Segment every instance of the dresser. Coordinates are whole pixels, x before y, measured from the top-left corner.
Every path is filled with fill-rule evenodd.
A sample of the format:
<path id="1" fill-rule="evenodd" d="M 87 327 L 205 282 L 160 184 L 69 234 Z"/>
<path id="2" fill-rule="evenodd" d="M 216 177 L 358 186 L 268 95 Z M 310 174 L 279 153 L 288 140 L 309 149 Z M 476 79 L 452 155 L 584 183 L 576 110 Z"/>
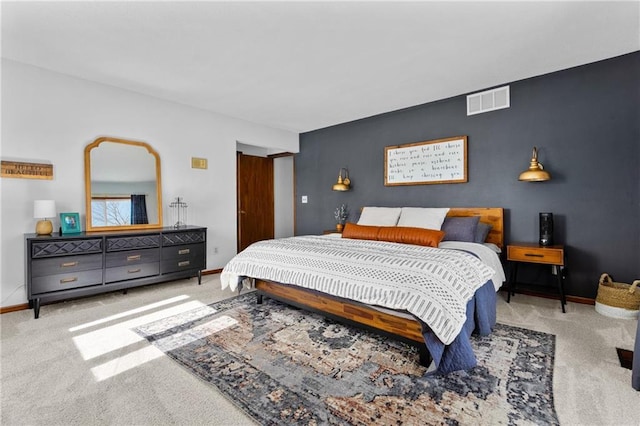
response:
<path id="1" fill-rule="evenodd" d="M 25 234 L 26 262 L 25 272 L 29 305 L 34 311 L 35 318 L 39 317 L 40 304 L 49 302 L 92 295 L 185 278 L 198 277 L 198 284 L 201 284 L 201 275 L 206 266 L 206 228 L 194 226 L 177 228 L 163 228 L 151 230 L 80 233 L 76 234 L 43 236 L 34 234 Z"/>

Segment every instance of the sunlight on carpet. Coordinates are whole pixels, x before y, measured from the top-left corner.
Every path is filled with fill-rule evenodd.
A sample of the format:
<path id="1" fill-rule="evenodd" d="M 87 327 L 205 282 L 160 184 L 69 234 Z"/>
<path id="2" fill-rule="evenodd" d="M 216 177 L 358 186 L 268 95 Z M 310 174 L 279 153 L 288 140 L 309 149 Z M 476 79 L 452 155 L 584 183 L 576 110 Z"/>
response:
<path id="1" fill-rule="evenodd" d="M 69 332 L 74 332 L 93 327 L 129 316 L 134 315 L 174 303 L 180 301 L 188 299 L 190 297 L 186 295 L 181 295 L 158 302 L 146 305 L 141 307 L 116 314 L 73 327 L 69 329 Z"/>
<path id="2" fill-rule="evenodd" d="M 150 346 L 131 352 L 93 368 L 91 370 L 97 380 L 101 381 L 136 367 L 164 355 L 164 352 L 172 350 L 193 342 L 237 324 L 237 321 L 227 316 L 221 316 L 210 321 L 179 333 L 173 334 L 156 342 L 155 346 Z M 206 312 L 211 313 L 211 309 L 207 307 L 197 308 L 198 316 L 190 316 L 190 320 L 196 319 Z M 168 321 L 167 327 L 171 328 L 180 325 L 179 323 Z M 156 329 L 160 332 L 164 330 Z"/>
<path id="3" fill-rule="evenodd" d="M 164 355 L 161 349 L 151 346 L 137 349 L 137 345 L 145 339 L 131 329 L 150 323 L 156 324 L 155 328 L 156 332 L 161 332 L 165 329 L 171 329 L 184 323 L 189 323 L 202 318 L 209 317 L 217 310 L 198 301 L 189 301 L 182 303 L 189 296 L 178 296 L 84 324 L 70 328 L 70 332 L 90 329 L 105 324 L 110 324 L 72 337 L 73 342 L 85 361 L 95 359 L 109 354 L 118 356 L 90 369 L 96 381 L 101 381 L 122 373 Z M 235 324 L 235 320 L 228 318 L 218 318 L 180 335 L 175 335 L 165 343 L 165 347 L 172 348 L 178 338 L 184 344 L 201 338 L 213 332 Z M 162 320 L 163 326 L 157 325 Z M 167 306 L 178 302 L 178 305 Z"/>

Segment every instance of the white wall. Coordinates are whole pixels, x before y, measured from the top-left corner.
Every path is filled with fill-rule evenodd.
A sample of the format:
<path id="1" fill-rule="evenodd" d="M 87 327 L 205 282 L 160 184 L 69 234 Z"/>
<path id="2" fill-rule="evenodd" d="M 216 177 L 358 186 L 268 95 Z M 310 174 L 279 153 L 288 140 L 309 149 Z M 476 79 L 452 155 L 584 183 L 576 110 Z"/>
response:
<path id="1" fill-rule="evenodd" d="M 80 212 L 84 224 L 84 147 L 100 135 L 145 141 L 155 148 L 161 156 L 164 218 L 170 218 L 167 204 L 178 195 L 189 203 L 189 223 L 208 227 L 207 269 L 221 268 L 236 253 L 236 141 L 282 151 L 299 152 L 298 134 L 219 115 L 202 110 L 79 79 L 8 60 L 2 58 L 2 122 L 0 155 L 5 159 L 34 162 L 51 162 L 54 166 L 54 180 L 1 179 L 0 238 L 0 306 L 5 307 L 27 302 L 24 274 L 24 233 L 34 233 L 33 199 L 56 199 L 58 212 Z M 191 156 L 209 158 L 208 170 L 191 169 Z M 54 220 L 54 230 L 59 226 L 59 220 Z M 214 256 L 214 247 L 218 247 L 218 254 Z"/>
<path id="2" fill-rule="evenodd" d="M 278 157 L 274 158 L 274 209 L 276 213 L 274 219 L 274 237 L 279 238 L 290 237 L 294 235 L 294 224 L 295 220 L 294 213 L 294 159 L 291 155 L 286 157 Z"/>

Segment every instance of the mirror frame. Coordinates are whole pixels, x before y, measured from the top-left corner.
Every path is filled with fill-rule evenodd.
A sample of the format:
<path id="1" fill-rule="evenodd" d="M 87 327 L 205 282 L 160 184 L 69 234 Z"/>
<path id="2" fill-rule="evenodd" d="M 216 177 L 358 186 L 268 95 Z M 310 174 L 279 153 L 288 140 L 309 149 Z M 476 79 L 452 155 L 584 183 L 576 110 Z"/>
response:
<path id="1" fill-rule="evenodd" d="M 162 205 L 161 166 L 159 154 L 147 143 L 110 137 L 99 137 L 93 142 L 86 146 L 84 151 L 85 169 L 85 187 L 86 209 L 86 232 L 112 231 L 127 230 L 155 229 L 163 227 L 163 221 L 162 214 L 163 210 Z M 90 159 L 91 150 L 98 147 L 102 142 L 109 142 L 132 146 L 142 147 L 155 157 L 156 173 L 156 182 L 158 218 L 158 223 L 150 224 L 140 224 L 113 226 L 92 226 L 91 199 L 91 157 Z"/>

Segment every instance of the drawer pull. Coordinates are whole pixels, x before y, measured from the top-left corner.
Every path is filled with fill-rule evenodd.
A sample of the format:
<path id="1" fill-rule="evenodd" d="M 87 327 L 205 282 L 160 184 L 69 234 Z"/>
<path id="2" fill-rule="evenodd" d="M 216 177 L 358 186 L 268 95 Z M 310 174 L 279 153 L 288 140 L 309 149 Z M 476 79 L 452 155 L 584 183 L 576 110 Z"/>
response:
<path id="1" fill-rule="evenodd" d="M 180 267 L 184 266 L 188 266 L 190 263 L 190 261 L 180 261 L 182 262 L 178 262 L 178 266 Z"/>
<path id="2" fill-rule="evenodd" d="M 69 278 L 65 278 L 60 280 L 60 284 L 65 284 L 77 281 L 79 279 L 76 277 L 73 277 Z"/>
<path id="3" fill-rule="evenodd" d="M 188 254 L 190 253 L 190 249 L 182 249 L 178 251 L 178 253 L 179 255 Z"/>
<path id="4" fill-rule="evenodd" d="M 74 261 L 76 262 L 69 262 L 63 263 L 59 266 L 63 268 L 67 267 L 71 267 L 76 266 L 78 265 L 78 261 Z"/>
<path id="5" fill-rule="evenodd" d="M 139 260 L 141 259 L 141 255 L 130 255 L 132 256 L 127 256 L 127 261 L 132 261 Z"/>
<path id="6" fill-rule="evenodd" d="M 541 258 L 545 256 L 542 254 L 527 253 L 523 254 L 528 257 L 536 257 Z"/>
<path id="7" fill-rule="evenodd" d="M 139 268 L 135 269 L 126 271 L 131 274 L 140 272 L 141 270 L 141 268 Z"/>

